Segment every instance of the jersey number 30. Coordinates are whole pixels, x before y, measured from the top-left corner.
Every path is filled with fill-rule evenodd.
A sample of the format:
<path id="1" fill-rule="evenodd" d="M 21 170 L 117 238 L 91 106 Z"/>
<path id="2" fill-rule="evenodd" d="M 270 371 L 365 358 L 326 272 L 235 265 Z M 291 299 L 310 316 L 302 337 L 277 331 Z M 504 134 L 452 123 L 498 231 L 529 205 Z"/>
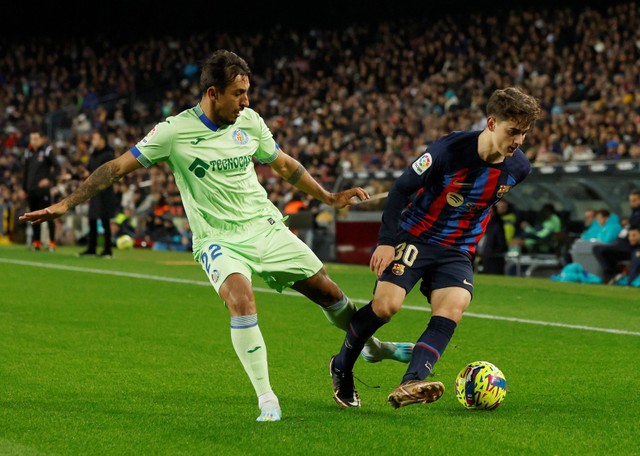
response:
<path id="1" fill-rule="evenodd" d="M 399 261 L 402 257 L 402 262 L 406 265 L 410 267 L 412 266 L 419 252 L 417 248 L 414 245 L 403 242 L 395 247 L 396 254 L 393 261 Z"/>

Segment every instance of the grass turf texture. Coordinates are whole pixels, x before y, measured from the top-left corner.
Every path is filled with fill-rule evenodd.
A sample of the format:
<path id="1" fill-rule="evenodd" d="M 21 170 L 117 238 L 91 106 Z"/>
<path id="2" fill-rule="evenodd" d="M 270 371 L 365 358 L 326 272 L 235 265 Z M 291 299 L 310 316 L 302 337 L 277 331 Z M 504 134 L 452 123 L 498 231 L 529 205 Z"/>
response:
<path id="1" fill-rule="evenodd" d="M 442 359 L 437 363 L 433 377 L 446 385 L 445 395 L 436 403 L 393 410 L 385 399 L 404 374 L 404 365 L 394 362 L 368 364 L 359 359 L 355 374 L 376 389 L 356 383 L 363 401 L 362 409 L 339 410 L 332 398 L 327 362 L 338 350 L 344 334 L 330 325 L 317 307 L 295 293 L 275 294 L 256 278 L 259 322 L 267 343 L 272 384 L 283 409 L 283 422 L 257 424 L 257 400 L 230 343 L 228 313 L 190 254 L 133 250 L 116 252 L 115 259 L 76 258 L 77 248 L 60 248 L 54 253 L 29 251 L 20 245 L 0 248 L 0 455 L 114 455 L 118 454 L 191 455 L 313 455 L 336 454 L 366 455 L 495 453 L 521 455 L 633 454 L 637 449 L 640 383 L 636 371 L 640 345 L 640 290 L 594 285 L 554 283 L 546 279 L 476 276 L 475 297 Z M 486 360 L 496 364 L 506 375 L 509 394 L 496 411 L 466 411 L 456 400 L 453 387 L 456 375 L 469 361 Z M 395 341 L 416 341 L 429 319 L 428 306 L 417 290 L 409 295 L 401 312 L 378 332 L 382 339 Z M 361 306 L 370 299 L 374 278 L 365 266 L 327 264 L 331 276 Z M 593 327 L 627 331 L 621 334 L 597 331 Z M 545 325 L 541 322 L 579 326 L 575 328 Z"/>

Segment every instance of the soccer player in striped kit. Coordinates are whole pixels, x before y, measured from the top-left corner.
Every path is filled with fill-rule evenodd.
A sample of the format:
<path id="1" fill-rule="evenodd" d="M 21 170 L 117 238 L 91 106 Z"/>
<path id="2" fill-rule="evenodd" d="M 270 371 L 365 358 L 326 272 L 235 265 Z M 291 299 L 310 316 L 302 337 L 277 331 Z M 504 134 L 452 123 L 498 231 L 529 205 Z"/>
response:
<path id="1" fill-rule="evenodd" d="M 426 329 L 416 342 L 410 363 L 399 385 L 388 397 L 388 402 L 395 408 L 415 403 L 431 403 L 444 393 L 444 384 L 426 380 L 447 346 L 473 296 L 473 258 L 490 216 L 490 210 L 508 191 L 527 177 L 531 169 L 530 163 L 520 147 L 541 111 L 539 104 L 534 98 L 514 86 L 492 93 L 486 107 L 487 125 L 482 131 L 454 131 L 440 138 L 427 148 L 424 154 L 417 158 L 395 182 L 389 193 L 383 214 L 377 247 L 371 258 L 370 269 L 378 276 L 373 300 L 354 314 L 339 353 L 331 358 L 330 367 L 335 401 L 342 407 L 359 407 L 361 402 L 353 383 L 353 368 L 364 342 L 399 311 L 407 294 L 421 280 L 420 290 L 431 304 L 431 317 Z"/>

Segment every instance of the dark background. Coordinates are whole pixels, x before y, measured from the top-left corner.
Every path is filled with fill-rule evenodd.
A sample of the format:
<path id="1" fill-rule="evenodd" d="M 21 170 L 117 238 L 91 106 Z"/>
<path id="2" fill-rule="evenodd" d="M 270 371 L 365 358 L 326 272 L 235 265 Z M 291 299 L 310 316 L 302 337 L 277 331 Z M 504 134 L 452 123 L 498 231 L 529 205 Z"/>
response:
<path id="1" fill-rule="evenodd" d="M 36 3 L 24 0 L 12 0 L 1 7 L 3 35 L 18 38 L 25 36 L 76 36 L 108 33 L 112 39 L 130 39 L 135 36 L 146 35 L 160 36 L 188 34 L 197 31 L 249 32 L 253 29 L 267 30 L 278 25 L 296 28 L 307 29 L 311 27 L 334 28 L 353 23 L 374 23 L 389 19 L 409 19 L 419 17 L 438 18 L 448 14 L 455 20 L 462 20 L 473 12 L 482 12 L 492 15 L 499 15 L 503 11 L 534 8 L 539 9 L 552 9 L 561 5 L 569 6 L 601 8 L 621 1 L 585 0 L 580 2 L 573 0 L 467 1 L 456 0 L 422 1 L 383 0 L 359 1 L 296 1 L 291 5 L 283 2 L 174 0 L 156 2 L 129 0 L 41 1 Z"/>

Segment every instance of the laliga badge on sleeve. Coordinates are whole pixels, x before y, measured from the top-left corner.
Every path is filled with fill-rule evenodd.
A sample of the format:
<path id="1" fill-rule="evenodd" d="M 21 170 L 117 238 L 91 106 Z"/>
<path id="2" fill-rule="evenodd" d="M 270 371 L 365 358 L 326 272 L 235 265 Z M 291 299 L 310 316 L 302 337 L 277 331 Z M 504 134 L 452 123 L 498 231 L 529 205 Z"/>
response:
<path id="1" fill-rule="evenodd" d="M 421 175 L 431 166 L 432 162 L 432 158 L 430 153 L 425 153 L 415 161 L 412 165 L 413 170 L 419 175 Z"/>

